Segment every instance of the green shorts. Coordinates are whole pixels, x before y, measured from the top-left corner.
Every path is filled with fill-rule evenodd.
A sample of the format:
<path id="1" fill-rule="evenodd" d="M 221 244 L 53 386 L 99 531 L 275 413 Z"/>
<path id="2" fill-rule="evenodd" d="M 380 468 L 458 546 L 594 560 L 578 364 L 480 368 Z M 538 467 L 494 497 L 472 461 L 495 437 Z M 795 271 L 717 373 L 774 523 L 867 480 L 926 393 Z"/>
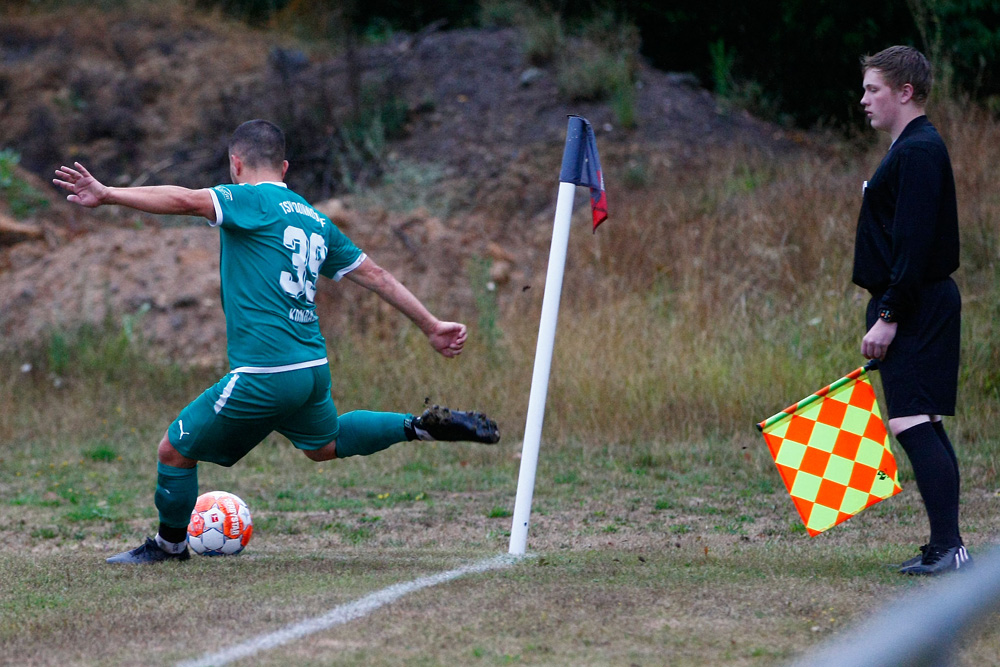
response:
<path id="1" fill-rule="evenodd" d="M 336 439 L 339 433 L 337 411 L 332 399 L 329 364 L 274 373 L 251 373 L 231 372 L 185 407 L 168 429 L 168 439 L 178 452 L 191 459 L 232 466 L 271 433 L 276 431 L 289 439 L 296 448 L 304 450 L 319 449 Z"/>

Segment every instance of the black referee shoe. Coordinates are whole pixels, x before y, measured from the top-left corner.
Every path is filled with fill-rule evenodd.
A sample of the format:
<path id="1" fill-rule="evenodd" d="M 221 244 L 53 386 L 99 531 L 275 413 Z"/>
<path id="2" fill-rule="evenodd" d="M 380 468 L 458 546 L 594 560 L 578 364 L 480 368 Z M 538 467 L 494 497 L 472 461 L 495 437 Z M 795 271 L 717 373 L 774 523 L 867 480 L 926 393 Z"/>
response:
<path id="1" fill-rule="evenodd" d="M 486 444 L 496 444 L 500 439 L 500 433 L 496 422 L 480 412 L 465 412 L 434 405 L 412 420 L 412 427 L 418 439 L 423 440 L 452 441 L 468 441 Z"/>
<path id="2" fill-rule="evenodd" d="M 920 554 L 913 557 L 896 566 L 901 572 L 905 569 L 922 563 L 923 555 L 930 545 L 926 544 L 919 547 Z"/>
<path id="3" fill-rule="evenodd" d="M 173 554 L 163 550 L 153 538 L 147 538 L 145 543 L 134 549 L 116 555 L 106 559 L 107 563 L 119 563 L 136 564 L 160 562 L 172 560 L 185 561 L 191 557 L 187 547 L 180 553 Z"/>
<path id="4" fill-rule="evenodd" d="M 949 572 L 966 569 L 972 566 L 972 560 L 963 545 L 952 547 L 942 547 L 935 545 L 927 545 L 920 562 L 914 565 L 901 568 L 900 573 L 910 575 L 935 576 Z"/>

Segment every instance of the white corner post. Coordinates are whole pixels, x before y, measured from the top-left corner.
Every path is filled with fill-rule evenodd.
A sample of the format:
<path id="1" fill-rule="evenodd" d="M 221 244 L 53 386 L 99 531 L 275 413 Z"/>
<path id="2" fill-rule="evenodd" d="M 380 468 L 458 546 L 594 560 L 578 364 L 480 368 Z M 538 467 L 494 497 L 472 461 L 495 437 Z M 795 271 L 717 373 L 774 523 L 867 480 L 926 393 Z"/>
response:
<path id="1" fill-rule="evenodd" d="M 557 323 L 576 185 L 560 181 L 549 257 L 529 400 L 512 525 L 509 554 L 525 555 L 532 500 L 538 459 Z"/>

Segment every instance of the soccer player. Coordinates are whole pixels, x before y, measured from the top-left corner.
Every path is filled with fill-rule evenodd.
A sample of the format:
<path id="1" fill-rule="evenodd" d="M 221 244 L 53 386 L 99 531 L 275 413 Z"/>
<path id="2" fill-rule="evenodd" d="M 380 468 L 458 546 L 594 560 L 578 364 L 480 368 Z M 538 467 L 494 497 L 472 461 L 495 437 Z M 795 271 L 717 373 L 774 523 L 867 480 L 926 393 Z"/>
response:
<path id="1" fill-rule="evenodd" d="M 890 134 L 892 145 L 865 187 L 857 228 L 853 274 L 853 282 L 871 293 L 861 351 L 866 358 L 879 359 L 890 429 L 909 457 L 930 523 L 930 537 L 919 555 L 904 562 L 899 569 L 904 574 L 936 575 L 972 564 L 959 531 L 959 465 L 940 417 L 955 414 L 960 340 L 960 293 L 951 275 L 959 266 L 959 241 L 955 184 L 949 155 L 941 137 L 924 113 L 932 82 L 930 63 L 917 49 L 896 45 L 862 60 L 864 94 L 860 101 L 872 128 Z"/>
<path id="2" fill-rule="evenodd" d="M 332 398 L 329 366 L 313 300 L 320 275 L 337 280 L 344 277 L 371 290 L 412 320 L 439 354 L 451 358 L 461 353 L 468 333 L 464 324 L 439 320 L 388 271 L 379 266 L 325 217 L 282 183 L 288 167 L 283 130 L 266 120 L 251 120 L 236 128 L 228 147 L 232 184 L 194 190 L 176 186 L 106 187 L 79 164 L 58 169 L 53 183 L 70 192 L 66 199 L 81 206 L 120 205 L 150 213 L 200 216 L 221 229 L 221 296 L 227 324 L 227 352 L 231 371 L 184 408 L 159 442 L 155 504 L 159 513 L 159 533 L 138 547 L 107 559 L 110 563 L 142 563 L 188 559 L 186 528 L 198 495 L 197 464 L 200 460 L 231 467 L 273 431 L 281 433 L 314 462 L 373 454 L 399 442 L 414 440 L 472 441 L 494 445 L 501 438 L 496 423 L 482 413 L 457 411 L 435 406 L 416 417 L 410 414 L 354 411 L 338 416 Z"/>

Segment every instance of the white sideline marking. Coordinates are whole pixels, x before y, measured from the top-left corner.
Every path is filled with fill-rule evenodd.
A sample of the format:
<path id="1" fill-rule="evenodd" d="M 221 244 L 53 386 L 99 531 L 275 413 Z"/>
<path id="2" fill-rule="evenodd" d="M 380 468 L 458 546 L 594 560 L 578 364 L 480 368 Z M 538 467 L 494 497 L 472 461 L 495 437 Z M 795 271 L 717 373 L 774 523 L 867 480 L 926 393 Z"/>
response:
<path id="1" fill-rule="evenodd" d="M 464 576 L 509 566 L 524 559 L 503 554 L 452 570 L 419 578 L 412 581 L 393 585 L 352 602 L 334 608 L 320 616 L 289 625 L 272 633 L 266 634 L 216 652 L 208 653 L 196 659 L 179 663 L 176 667 L 217 667 L 282 645 L 306 636 L 362 617 L 414 591 L 444 583 Z"/>

